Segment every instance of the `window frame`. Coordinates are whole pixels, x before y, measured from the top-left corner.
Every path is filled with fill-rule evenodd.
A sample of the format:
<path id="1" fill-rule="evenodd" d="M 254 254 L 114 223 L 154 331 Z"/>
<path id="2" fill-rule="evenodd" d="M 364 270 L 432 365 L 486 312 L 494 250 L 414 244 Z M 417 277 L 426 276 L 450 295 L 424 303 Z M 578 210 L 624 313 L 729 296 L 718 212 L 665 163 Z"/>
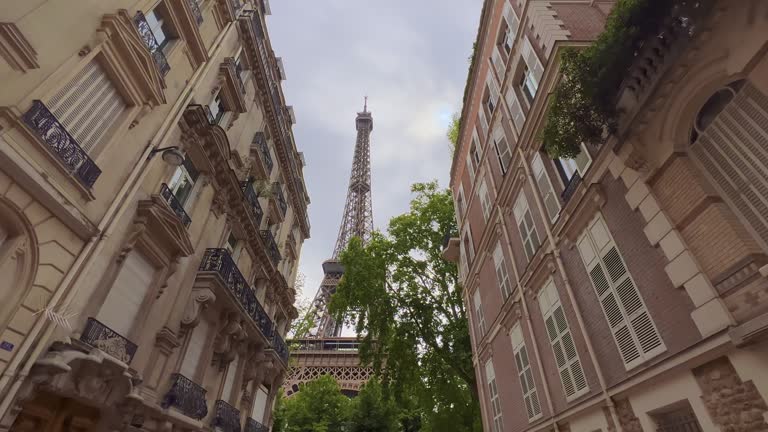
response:
<path id="1" fill-rule="evenodd" d="M 490 215 L 492 211 L 491 205 L 490 194 L 487 185 L 486 179 L 483 177 L 481 180 L 477 190 L 477 195 L 480 200 L 483 217 L 485 222 L 487 223 L 489 219 Z"/>
<path id="2" fill-rule="evenodd" d="M 493 432 L 504 432 L 503 419 L 503 414 L 495 375 L 495 371 L 493 366 L 492 359 L 488 359 L 485 364 L 486 374 L 486 381 L 489 391 L 489 400 L 491 407 L 491 420 Z"/>
<path id="3" fill-rule="evenodd" d="M 176 168 L 169 181 L 168 186 L 175 198 L 181 205 L 186 210 L 190 207 L 199 176 L 199 173 L 192 163 L 189 158 L 185 158 L 184 162 Z M 187 180 L 190 186 L 186 194 L 182 197 L 179 196 L 179 191 L 181 184 L 182 186 L 181 180 Z"/>
<path id="4" fill-rule="evenodd" d="M 534 156 L 531 162 L 531 167 L 535 182 L 543 201 L 546 212 L 550 222 L 554 224 L 559 217 L 562 207 L 559 197 L 555 192 L 551 179 L 544 163 L 544 159 L 541 155 L 541 152 L 537 152 Z M 547 205 L 547 199 L 550 198 L 557 204 L 557 208 L 554 214 L 550 214 L 550 209 Z M 547 190 L 543 190 L 546 186 Z"/>
<path id="5" fill-rule="evenodd" d="M 526 256 L 529 262 L 533 259 L 541 245 L 541 240 L 538 234 L 533 217 L 533 213 L 530 208 L 525 195 L 525 191 L 521 189 L 513 209 L 513 213 L 516 220 L 518 229 Z M 531 253 L 526 246 L 530 241 Z M 530 222 L 526 220 L 526 214 L 529 216 Z M 521 226 L 521 225 L 525 225 L 525 233 Z"/>
<path id="6" fill-rule="evenodd" d="M 526 406 L 526 412 L 529 423 L 535 421 L 543 415 L 541 407 L 541 401 L 539 397 L 528 352 L 525 341 L 521 324 L 517 322 L 510 331 L 510 338 L 517 371 L 524 403 Z"/>
<path id="7" fill-rule="evenodd" d="M 511 279 L 506 265 L 506 259 L 502 247 L 501 241 L 499 239 L 493 252 L 492 258 L 494 262 L 494 267 L 498 283 L 502 294 L 502 298 L 505 300 L 512 295 Z"/>

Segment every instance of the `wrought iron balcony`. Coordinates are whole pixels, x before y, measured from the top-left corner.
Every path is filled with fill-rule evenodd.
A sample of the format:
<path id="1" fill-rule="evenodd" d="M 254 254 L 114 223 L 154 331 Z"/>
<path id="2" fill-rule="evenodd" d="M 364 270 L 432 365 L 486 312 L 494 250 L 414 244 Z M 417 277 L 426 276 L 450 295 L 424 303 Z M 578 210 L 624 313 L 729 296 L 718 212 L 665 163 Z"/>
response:
<path id="1" fill-rule="evenodd" d="M 252 214 L 256 220 L 256 225 L 259 226 L 263 218 L 264 213 L 258 200 L 258 194 L 254 191 L 253 186 L 250 182 L 245 181 L 241 183 L 242 190 L 246 201 L 250 206 Z"/>
<path id="2" fill-rule="evenodd" d="M 268 315 L 259 302 L 253 289 L 249 286 L 244 277 L 226 249 L 222 248 L 208 248 L 198 269 L 200 271 L 216 272 L 221 279 L 222 282 L 241 306 L 256 324 L 262 332 L 266 338 L 271 338 L 273 325 L 271 320 Z"/>
<path id="3" fill-rule="evenodd" d="M 253 138 L 252 143 L 256 144 L 259 150 L 260 156 L 261 154 L 261 159 L 264 164 L 266 168 L 267 176 L 271 174 L 274 164 L 273 160 L 271 156 L 267 141 L 265 136 L 263 132 L 259 131 L 260 132 L 256 132 Z"/>
<path id="4" fill-rule="evenodd" d="M 268 230 L 261 230 L 260 234 L 265 246 L 268 255 L 272 261 L 276 267 L 282 258 L 272 232 Z"/>
<path id="5" fill-rule="evenodd" d="M 83 332 L 80 337 L 80 341 L 100 350 L 109 355 L 127 364 L 131 362 L 137 349 L 137 345 L 94 318 L 88 318 Z"/>
<path id="6" fill-rule="evenodd" d="M 191 223 L 191 218 L 186 212 L 183 206 L 176 197 L 170 189 L 167 184 L 163 183 L 162 182 L 161 187 L 160 196 L 167 202 L 172 210 L 179 218 L 184 226 L 188 228 Z"/>
<path id="7" fill-rule="evenodd" d="M 576 190 L 578 186 L 581 182 L 581 177 L 577 171 L 571 178 L 569 182 L 566 186 L 564 190 L 561 194 L 561 197 L 566 204 L 571 198 Z"/>
<path id="8" fill-rule="evenodd" d="M 135 16 L 134 21 L 140 36 L 151 55 L 161 75 L 165 76 L 170 69 L 170 66 L 161 47 L 158 43 L 143 13 L 140 10 Z"/>
<path id="9" fill-rule="evenodd" d="M 223 400 L 217 400 L 215 404 L 215 412 L 211 424 L 214 428 L 218 428 L 225 432 L 240 432 L 241 429 L 240 424 L 240 411 Z"/>
<path id="10" fill-rule="evenodd" d="M 283 338 L 279 334 L 276 327 L 273 332 L 272 343 L 272 348 L 279 356 L 283 360 L 286 364 L 288 360 L 289 352 L 288 348 Z"/>
<path id="11" fill-rule="evenodd" d="M 198 0 L 188 0 L 188 3 L 198 26 L 199 26 L 204 22 L 203 17 Z"/>
<path id="12" fill-rule="evenodd" d="M 76 177 L 86 187 L 91 188 L 101 173 L 100 169 L 41 100 L 34 100 L 31 107 L 23 116 L 24 123 L 32 129 L 48 146 L 71 175 Z"/>
<path id="13" fill-rule="evenodd" d="M 176 408 L 182 413 L 191 418 L 199 420 L 207 416 L 208 412 L 205 395 L 207 391 L 202 387 L 186 377 L 178 373 L 171 374 L 172 384 L 170 389 L 163 399 L 161 405 L 165 409 L 172 407 Z"/>
<path id="14" fill-rule="evenodd" d="M 280 184 L 277 182 L 272 183 L 272 192 L 282 216 L 284 217 L 286 213 L 287 209 L 287 203 Z"/>
<path id="15" fill-rule="evenodd" d="M 245 432 L 269 432 L 269 428 L 261 423 L 257 421 L 252 418 L 248 417 L 245 424 Z"/>

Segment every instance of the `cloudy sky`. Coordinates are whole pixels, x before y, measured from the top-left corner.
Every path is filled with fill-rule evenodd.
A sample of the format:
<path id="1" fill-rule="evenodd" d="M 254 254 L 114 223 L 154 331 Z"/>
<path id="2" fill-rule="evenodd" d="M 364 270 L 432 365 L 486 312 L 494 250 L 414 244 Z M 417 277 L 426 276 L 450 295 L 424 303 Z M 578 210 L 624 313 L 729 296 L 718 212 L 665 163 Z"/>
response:
<path id="1" fill-rule="evenodd" d="M 322 278 L 321 263 L 332 254 L 344 205 L 356 132 L 354 122 L 356 112 L 362 110 L 363 96 L 367 94 L 374 121 L 371 143 L 373 211 L 375 228 L 384 229 L 390 218 L 407 210 L 410 198 L 409 186 L 415 182 L 437 179 L 442 186 L 447 186 L 450 166 L 450 148 L 445 134 L 452 113 L 460 108 L 471 49 L 476 33 L 482 0 L 271 0 L 272 15 L 266 18 L 274 52 L 283 59 L 287 77 L 283 84 L 287 102 L 294 106 L 297 122 L 293 129 L 299 150 L 304 152 L 307 165 L 304 171 L 311 202 L 309 212 L 312 231 L 303 248 L 299 270 L 307 276 L 303 297 L 313 297 Z"/>

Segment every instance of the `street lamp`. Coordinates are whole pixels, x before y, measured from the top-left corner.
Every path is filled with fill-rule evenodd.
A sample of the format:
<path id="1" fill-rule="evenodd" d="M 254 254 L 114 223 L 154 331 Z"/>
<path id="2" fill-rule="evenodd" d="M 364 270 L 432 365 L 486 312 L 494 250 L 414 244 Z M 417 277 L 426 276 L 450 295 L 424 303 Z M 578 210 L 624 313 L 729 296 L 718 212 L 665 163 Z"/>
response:
<path id="1" fill-rule="evenodd" d="M 185 153 L 177 146 L 168 146 L 170 147 L 159 148 L 153 149 L 150 153 L 148 158 L 152 158 L 156 153 L 162 152 L 161 158 L 168 164 L 172 166 L 180 166 L 183 162 L 185 158 Z"/>

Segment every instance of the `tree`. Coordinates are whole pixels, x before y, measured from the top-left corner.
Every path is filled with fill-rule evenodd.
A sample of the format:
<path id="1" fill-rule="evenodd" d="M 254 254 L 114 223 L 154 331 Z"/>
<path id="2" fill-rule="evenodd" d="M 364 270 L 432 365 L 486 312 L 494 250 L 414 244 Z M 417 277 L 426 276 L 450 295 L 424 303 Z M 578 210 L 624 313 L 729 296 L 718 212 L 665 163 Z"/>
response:
<path id="1" fill-rule="evenodd" d="M 324 375 L 316 379 L 301 385 L 300 390 L 290 398 L 282 400 L 279 413 L 275 417 L 280 419 L 280 432 L 333 432 L 345 430 L 350 414 L 350 400 L 340 392 L 339 386 L 333 377 Z M 274 431 L 279 431 L 275 427 Z"/>
<path id="2" fill-rule="evenodd" d="M 457 232 L 451 196 L 449 190 L 439 190 L 436 182 L 414 184 L 411 189 L 415 195 L 408 212 L 390 220 L 387 234 L 375 232 L 366 246 L 356 237 L 340 257 L 345 271 L 329 308 L 338 317 L 347 315 L 361 337 L 360 354 L 363 360 L 371 363 L 385 386 L 385 391 L 393 395 L 399 405 L 415 404 L 421 415 L 422 430 L 479 431 L 479 407 L 466 314 L 457 277 L 457 266 L 441 257 L 445 235 Z"/>
<path id="3" fill-rule="evenodd" d="M 308 313 L 312 305 L 312 300 L 304 296 L 304 290 L 306 286 L 306 277 L 302 272 L 298 272 L 294 286 L 296 293 L 296 300 L 295 304 L 298 314 L 298 318 L 292 321 L 287 333 L 291 337 L 302 336 L 309 330 L 314 323 Z"/>
<path id="4" fill-rule="evenodd" d="M 455 153 L 458 144 L 460 128 L 461 120 L 461 115 L 458 111 L 452 115 L 449 127 L 446 133 L 451 145 L 452 151 Z"/>
<path id="5" fill-rule="evenodd" d="M 352 406 L 348 432 L 399 432 L 400 428 L 398 422 L 398 410 L 392 399 L 383 394 L 381 385 L 376 379 L 372 379 L 364 385 L 357 397 L 352 400 Z"/>

